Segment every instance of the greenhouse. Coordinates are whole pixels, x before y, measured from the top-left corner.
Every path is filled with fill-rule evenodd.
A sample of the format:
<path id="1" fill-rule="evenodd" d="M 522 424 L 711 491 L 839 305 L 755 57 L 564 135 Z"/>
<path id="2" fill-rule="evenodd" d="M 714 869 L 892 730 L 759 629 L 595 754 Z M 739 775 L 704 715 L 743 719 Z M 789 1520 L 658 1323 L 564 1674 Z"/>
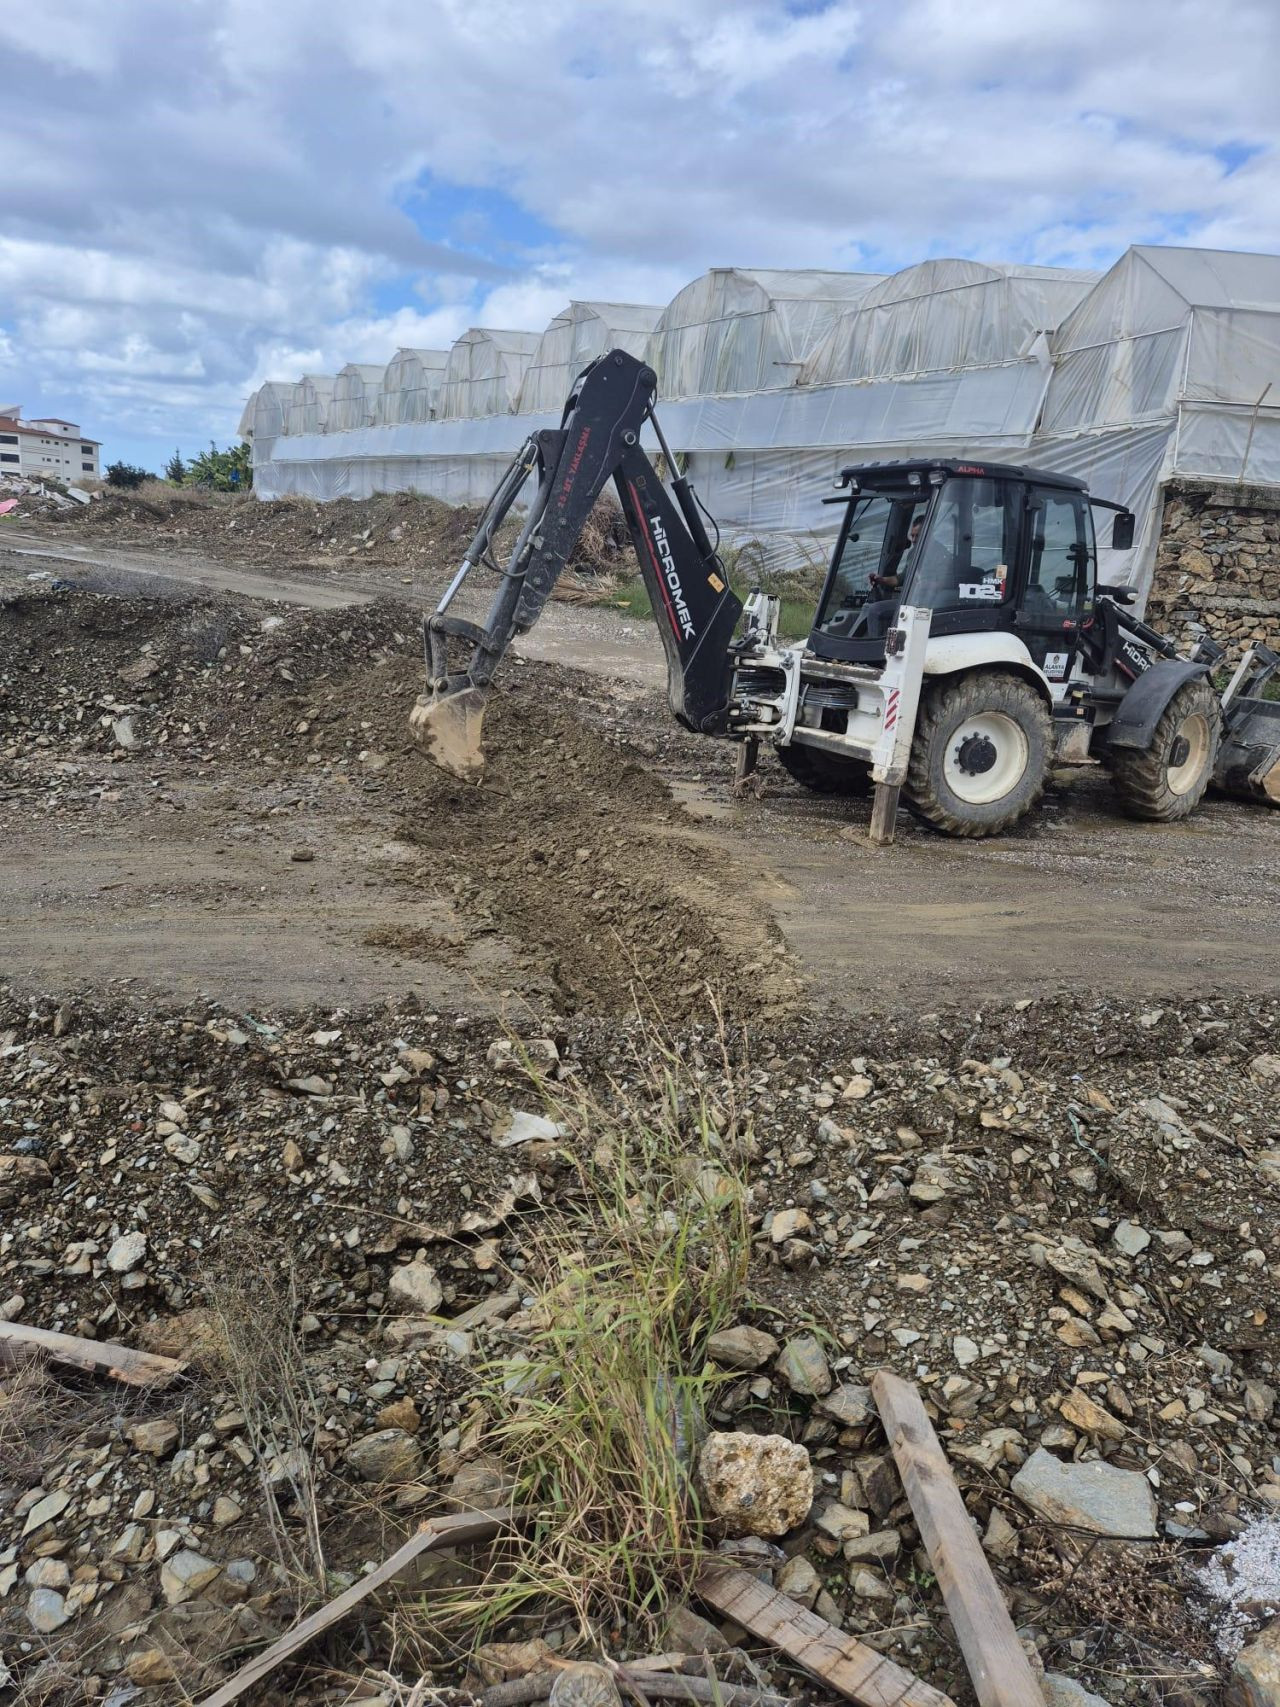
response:
<path id="1" fill-rule="evenodd" d="M 379 365 L 350 363 L 340 370 L 336 377 L 328 414 L 327 431 L 342 431 L 374 425 L 377 398 L 380 394 L 385 368 Z"/>
<path id="2" fill-rule="evenodd" d="M 408 422 L 423 422 L 435 419 L 439 403 L 440 390 L 449 358 L 449 351 L 406 347 L 398 350 L 385 368 L 375 411 L 375 425 L 392 425 Z"/>
<path id="3" fill-rule="evenodd" d="M 538 333 L 473 327 L 460 337 L 450 351 L 443 378 L 438 413 L 442 421 L 512 414 L 520 385 L 541 341 Z"/>
<path id="4" fill-rule="evenodd" d="M 643 333 L 651 308 L 575 302 L 540 335 L 470 330 L 431 373 L 402 359 L 433 353 L 400 351 L 386 369 L 374 426 L 334 433 L 321 396 L 295 396 L 333 381 L 262 386 L 253 401 L 255 481 L 263 497 L 294 491 L 322 498 L 412 487 L 456 503 L 484 501 L 508 457 L 530 430 L 555 426 L 576 371 L 601 347 L 640 349 L 657 372 L 664 430 L 729 541 L 759 540 L 764 554 L 785 565 L 823 558 L 836 513 L 822 504 L 841 465 L 930 453 L 1020 461 L 1078 475 L 1101 497 L 1128 503 L 1140 519 L 1139 550 L 1123 567 L 1145 588 L 1154 561 L 1164 482 L 1174 474 L 1280 484 L 1280 257 L 1139 246 L 1100 277 L 1067 269 L 933 259 L 890 276 L 716 269 L 685 286 Z M 441 383 L 434 419 L 429 404 L 431 374 Z M 281 427 L 283 393 L 290 431 Z"/>
<path id="5" fill-rule="evenodd" d="M 309 374 L 303 376 L 293 387 L 291 398 L 285 409 L 285 431 L 289 436 L 325 433 L 328 429 L 329 412 L 337 379 L 333 376 Z"/>
<path id="6" fill-rule="evenodd" d="M 560 411 L 577 376 L 590 361 L 617 347 L 644 359 L 650 335 L 664 310 L 651 306 L 590 302 L 572 302 L 550 324 L 539 339 L 530 364 L 523 377 L 516 403 L 517 414 L 550 413 Z"/>
<path id="7" fill-rule="evenodd" d="M 661 314 L 648 345 L 648 360 L 657 373 L 660 398 L 678 399 L 779 389 L 797 384 L 803 363 L 845 310 L 880 279 L 876 274 L 715 268 L 683 288 Z"/>

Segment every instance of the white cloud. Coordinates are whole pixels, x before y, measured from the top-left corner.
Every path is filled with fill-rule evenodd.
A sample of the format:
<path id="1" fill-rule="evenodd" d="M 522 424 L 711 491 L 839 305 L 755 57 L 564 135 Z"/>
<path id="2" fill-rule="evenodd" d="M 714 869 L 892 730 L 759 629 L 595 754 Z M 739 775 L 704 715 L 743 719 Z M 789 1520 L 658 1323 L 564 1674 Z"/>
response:
<path id="1" fill-rule="evenodd" d="M 0 207 L 0 391 L 81 419 L 108 440 L 226 438 L 244 392 L 265 377 L 388 357 L 399 344 L 444 345 L 470 324 L 543 325 L 571 296 L 661 302 L 708 264 L 884 268 L 936 253 L 1104 265 L 1131 241 L 1167 240 L 1280 249 L 1279 111 L 1274 96 L 1280 13 L 1268 0 L 1069 0 L 840 0 L 793 10 L 778 0 L 542 0 L 363 0 L 225 0 L 218 8 L 117 0 L 108 9 L 48 0 L 39 9 L 0 12 L 0 54 L 6 65 L 6 172 Z M 442 208 L 439 229 L 419 230 L 405 206 Z M 409 201 L 428 174 L 434 193 Z"/>

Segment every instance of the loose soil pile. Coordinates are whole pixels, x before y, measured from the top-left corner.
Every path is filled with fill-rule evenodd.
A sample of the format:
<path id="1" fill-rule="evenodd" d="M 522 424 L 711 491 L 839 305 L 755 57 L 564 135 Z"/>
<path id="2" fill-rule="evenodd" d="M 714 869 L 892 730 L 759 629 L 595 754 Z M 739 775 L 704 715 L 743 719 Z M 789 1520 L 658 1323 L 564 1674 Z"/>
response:
<path id="1" fill-rule="evenodd" d="M 210 556 L 218 560 L 323 572 L 371 567 L 397 568 L 430 576 L 456 567 L 480 520 L 480 511 L 408 492 L 363 499 L 340 499 L 324 504 L 296 497 L 261 502 L 252 497 L 188 491 L 156 483 L 135 492 L 106 489 L 90 506 L 50 507 L 41 519 L 59 524 L 55 533 L 119 545 L 146 544 Z M 604 499 L 589 521 L 570 561 L 573 568 L 609 569 L 623 556 L 631 563 L 631 547 L 616 503 Z M 517 527 L 508 522 L 499 539 L 513 541 Z"/>

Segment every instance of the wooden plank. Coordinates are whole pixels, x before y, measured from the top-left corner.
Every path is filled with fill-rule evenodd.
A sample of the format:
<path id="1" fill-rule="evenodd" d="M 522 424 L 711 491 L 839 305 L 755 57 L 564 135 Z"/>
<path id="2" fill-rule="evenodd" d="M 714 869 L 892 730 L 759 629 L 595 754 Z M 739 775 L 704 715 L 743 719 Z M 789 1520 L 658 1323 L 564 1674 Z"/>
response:
<path id="1" fill-rule="evenodd" d="M 746 1571 L 708 1566 L 697 1578 L 694 1591 L 706 1603 L 793 1659 L 818 1679 L 864 1707 L 954 1707 L 952 1699 L 783 1594 L 766 1586 Z"/>
<path id="2" fill-rule="evenodd" d="M 323 1607 L 299 1622 L 269 1647 L 252 1659 L 201 1703 L 199 1707 L 226 1707 L 306 1644 L 332 1626 L 375 1590 L 387 1584 L 418 1556 L 431 1551 L 491 1539 L 516 1520 L 511 1507 L 494 1511 L 467 1513 L 433 1518 L 382 1564 Z"/>
<path id="3" fill-rule="evenodd" d="M 23 1349 L 41 1353 L 52 1360 L 98 1374 L 104 1374 L 130 1386 L 151 1387 L 167 1384 L 181 1371 L 182 1365 L 176 1360 L 110 1342 L 91 1340 L 15 1322 L 0 1322 L 0 1353 L 5 1353 L 11 1362 Z"/>
<path id="4" fill-rule="evenodd" d="M 874 799 L 869 838 L 873 845 L 880 846 L 891 845 L 894 840 L 896 818 L 901 790 L 899 785 L 880 783 L 875 785 Z"/>
<path id="5" fill-rule="evenodd" d="M 878 1371 L 870 1383 L 898 1468 L 978 1697 L 982 1707 L 1044 1707 L 1044 1696 L 1018 1639 L 1008 1610 L 916 1386 L 886 1371 Z"/>

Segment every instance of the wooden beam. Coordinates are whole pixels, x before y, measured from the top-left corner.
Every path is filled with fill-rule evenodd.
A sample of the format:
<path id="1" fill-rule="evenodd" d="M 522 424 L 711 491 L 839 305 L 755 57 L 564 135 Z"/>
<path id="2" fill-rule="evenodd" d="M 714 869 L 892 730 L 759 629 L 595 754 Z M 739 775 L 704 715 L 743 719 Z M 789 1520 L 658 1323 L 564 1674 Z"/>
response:
<path id="1" fill-rule="evenodd" d="M 899 785 L 887 783 L 875 784 L 873 808 L 869 834 L 870 843 L 877 846 L 891 845 L 894 840 L 896 818 L 901 790 Z"/>
<path id="2" fill-rule="evenodd" d="M 768 1587 L 746 1571 L 708 1566 L 695 1581 L 695 1592 L 708 1605 L 789 1656 L 827 1686 L 865 1707 L 954 1707 L 952 1699 L 783 1594 Z"/>
<path id="3" fill-rule="evenodd" d="M 226 1707 L 269 1674 L 275 1667 L 341 1619 L 372 1592 L 388 1583 L 416 1558 L 427 1552 L 491 1539 L 513 1523 L 516 1515 L 510 1507 L 490 1512 L 466 1513 L 433 1518 L 382 1564 L 323 1607 L 299 1622 L 268 1648 L 253 1658 L 201 1703 L 199 1707 Z"/>
<path id="4" fill-rule="evenodd" d="M 176 1360 L 110 1342 L 93 1340 L 15 1322 L 0 1322 L 0 1355 L 9 1363 L 15 1362 L 24 1350 L 39 1353 L 54 1361 L 97 1374 L 105 1374 L 132 1387 L 151 1387 L 165 1385 L 181 1372 L 183 1366 Z"/>
<path id="5" fill-rule="evenodd" d="M 1044 1695 L 1018 1639 L 1006 1605 L 916 1386 L 884 1370 L 873 1375 L 870 1385 L 910 1503 L 978 1697 L 982 1707 L 1044 1707 Z"/>

